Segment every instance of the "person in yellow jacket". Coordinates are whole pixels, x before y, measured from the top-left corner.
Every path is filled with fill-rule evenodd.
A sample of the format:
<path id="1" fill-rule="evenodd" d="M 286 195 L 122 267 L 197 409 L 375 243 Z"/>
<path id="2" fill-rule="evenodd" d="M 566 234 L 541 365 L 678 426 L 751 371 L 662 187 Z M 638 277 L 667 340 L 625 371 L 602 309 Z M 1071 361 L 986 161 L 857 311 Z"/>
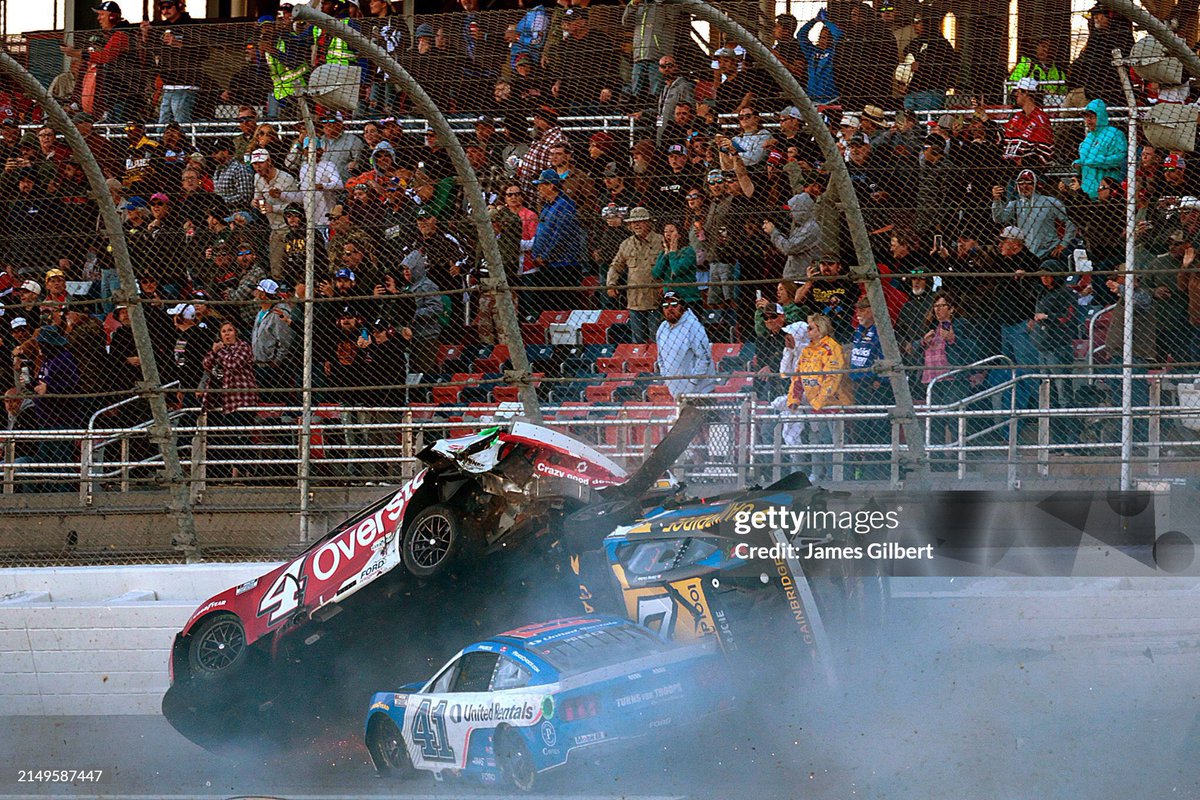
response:
<path id="1" fill-rule="evenodd" d="M 805 428 L 806 442 L 811 445 L 831 446 L 834 441 L 835 425 L 841 424 L 833 414 L 841 407 L 853 404 L 853 393 L 848 376 L 844 373 L 847 363 L 842 346 L 833 337 L 833 322 L 827 315 L 814 314 L 807 317 L 810 341 L 801 352 L 789 390 L 787 404 L 792 411 L 806 406 L 815 412 L 828 414 L 810 419 Z M 832 461 L 832 450 L 812 454 L 812 472 L 810 479 L 814 482 L 829 478 Z"/>

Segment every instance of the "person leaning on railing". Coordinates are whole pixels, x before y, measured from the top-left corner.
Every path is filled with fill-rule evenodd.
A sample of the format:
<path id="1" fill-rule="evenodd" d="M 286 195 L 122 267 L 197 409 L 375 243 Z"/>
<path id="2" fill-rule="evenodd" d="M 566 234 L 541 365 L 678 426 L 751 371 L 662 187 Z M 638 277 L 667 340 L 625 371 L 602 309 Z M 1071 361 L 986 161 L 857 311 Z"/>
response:
<path id="1" fill-rule="evenodd" d="M 921 374 L 922 393 L 927 393 L 932 383 L 931 403 L 935 407 L 955 403 L 982 389 L 986 375 L 982 373 L 951 372 L 956 368 L 973 363 L 981 358 L 975 326 L 967 319 L 960 317 L 955 298 L 943 290 L 934 294 L 933 301 L 925 321 L 926 331 L 918 342 L 925 368 Z M 957 421 L 951 417 L 933 419 L 930 443 L 936 445 L 955 441 L 958 436 Z M 935 461 L 934 468 L 940 467 Z"/>
<path id="2" fill-rule="evenodd" d="M 210 423 L 222 426 L 248 428 L 256 421 L 254 412 L 241 410 L 258 404 L 254 354 L 249 343 L 240 338 L 237 326 L 230 320 L 220 326 L 219 337 L 213 344 L 210 352 L 205 355 L 202 362 L 203 369 L 209 376 L 209 388 L 223 391 L 205 393 L 204 408 L 221 412 L 215 421 L 210 418 Z M 236 463 L 227 473 L 235 479 L 246 473 L 247 468 L 244 462 L 249 460 L 250 448 L 232 449 L 222 456 Z M 234 432 L 217 437 L 233 444 L 246 443 L 248 438 L 245 434 Z"/>

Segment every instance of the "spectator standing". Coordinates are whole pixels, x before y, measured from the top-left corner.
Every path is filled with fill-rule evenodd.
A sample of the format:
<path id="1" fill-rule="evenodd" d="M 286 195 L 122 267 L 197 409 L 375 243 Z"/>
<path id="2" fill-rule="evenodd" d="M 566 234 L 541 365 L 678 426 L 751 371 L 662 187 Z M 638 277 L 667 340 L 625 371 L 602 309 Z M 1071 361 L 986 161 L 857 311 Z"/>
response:
<path id="1" fill-rule="evenodd" d="M 957 82 L 960 60 L 958 52 L 942 35 L 940 30 L 942 15 L 930 7 L 918 10 L 913 22 L 915 38 L 909 42 L 904 55 L 905 60 L 912 59 L 909 63 L 910 75 L 904 98 L 904 108 L 908 110 L 941 110 L 944 106 L 944 100 L 947 90 Z"/>
<path id="2" fill-rule="evenodd" d="M 946 152 L 940 136 L 928 135 L 925 140 L 921 160 L 918 167 L 915 219 L 914 227 L 918 235 L 931 244 L 935 235 L 948 235 L 957 225 L 955 204 L 948 202 L 948 198 L 957 197 L 961 188 L 961 170 Z"/>
<path id="3" fill-rule="evenodd" d="M 770 238 L 772 245 L 782 254 L 788 257 L 782 276 L 786 279 L 796 281 L 805 279 L 809 273 L 809 268 L 813 266 L 819 257 L 821 248 L 821 232 L 815 216 L 815 201 L 808 193 L 802 192 L 791 197 L 788 202 L 788 208 L 791 214 L 792 224 L 789 234 L 785 237 L 769 219 L 763 222 L 763 230 Z"/>
<path id="4" fill-rule="evenodd" d="M 833 323 L 826 315 L 814 314 L 807 318 L 810 340 L 800 353 L 786 403 L 787 407 L 794 411 L 806 406 L 816 415 L 805 423 L 805 438 L 808 444 L 828 448 L 823 452 L 814 452 L 812 456 L 813 472 L 811 477 L 814 482 L 831 477 L 832 445 L 836 437 L 835 427 L 838 423 L 834 413 L 842 407 L 854 403 L 850 382 L 845 374 L 846 362 L 842 346 L 833 337 Z"/>
<path id="5" fill-rule="evenodd" d="M 983 280 L 976 304 L 982 313 L 980 343 L 989 354 L 997 352 L 992 346 L 998 332 L 999 351 L 1018 366 L 1036 364 L 1037 357 L 1028 327 L 1039 292 L 1034 282 L 1034 274 L 1040 269 L 1040 260 L 1024 246 L 1024 235 L 1019 228 L 1008 226 L 1001 231 L 999 246 L 987 259 L 981 259 L 980 270 L 999 276 Z M 1021 381 L 1016 388 L 1018 408 L 1026 408 L 1035 391 L 1029 381 Z M 995 384 L 1006 378 L 1002 370 L 991 370 L 989 379 Z M 1018 375 L 1026 374 L 1028 370 L 1017 370 Z"/>
<path id="6" fill-rule="evenodd" d="M 993 188 L 992 221 L 997 224 L 1017 227 L 1022 234 L 1023 246 L 1040 259 L 1059 257 L 1076 234 L 1075 227 L 1061 200 L 1037 192 L 1037 180 L 1033 171 L 1026 169 L 1019 174 L 1016 182 L 1017 198 L 1006 202 L 1004 188 L 998 185 Z"/>
<path id="7" fill-rule="evenodd" d="M 557 287 L 555 291 L 541 292 L 534 296 L 534 302 L 543 308 L 574 308 L 579 297 L 576 288 L 580 285 L 588 252 L 586 231 L 581 227 L 576 206 L 561 190 L 561 177 L 552 169 L 545 169 L 534 183 L 542 203 L 536 235 L 530 253 L 537 262 L 537 272 L 526 278 L 525 285 L 541 287 Z"/>
<path id="8" fill-rule="evenodd" d="M 1071 371 L 1074 363 L 1073 339 L 1075 335 L 1078 306 L 1075 294 L 1063 286 L 1064 276 L 1055 272 L 1061 268 L 1056 262 L 1050 262 L 1049 266 L 1044 266 L 1039 276 L 1045 291 L 1036 300 L 1033 317 L 1028 323 L 1033 344 L 1037 353 L 1037 363 L 1049 372 L 1062 373 Z M 1055 392 L 1051 402 L 1053 407 L 1069 407 L 1072 403 L 1074 395 L 1070 379 L 1056 378 L 1051 382 Z"/>
<path id="9" fill-rule="evenodd" d="M 333 164 L 342 183 L 358 172 L 363 160 L 364 142 L 358 135 L 346 130 L 342 113 L 334 110 L 321 118 L 323 136 L 319 146 L 323 147 L 324 158 Z"/>
<path id="10" fill-rule="evenodd" d="M 509 183 L 504 189 L 503 196 L 505 207 L 519 217 L 521 221 L 520 252 L 519 268 L 516 283 L 520 281 L 523 276 L 534 270 L 531 253 L 537 231 L 538 219 L 538 214 L 525 205 L 525 197 L 523 189 L 517 183 Z"/>
<path id="11" fill-rule="evenodd" d="M 655 97 L 661 94 L 664 75 L 657 69 L 663 58 L 671 58 L 674 52 L 674 41 L 678 24 L 677 15 L 673 7 L 649 0 L 630 0 L 621 17 L 621 25 L 632 30 L 632 73 L 630 94 L 636 99 L 646 96 Z"/>
<path id="12" fill-rule="evenodd" d="M 414 250 L 405 257 L 401 266 L 405 286 L 402 290 L 405 310 L 400 314 L 400 338 L 407 343 L 408 355 L 408 372 L 420 373 L 427 382 L 437 371 L 437 359 L 438 345 L 443 329 L 442 320 L 444 309 L 438 285 L 427 276 L 427 260 L 420 251 Z M 386 288 L 390 294 L 395 287 L 394 278 Z"/>
<path id="13" fill-rule="evenodd" d="M 925 331 L 918 343 L 925 369 L 921 372 L 922 394 L 930 396 L 933 406 L 942 406 L 957 402 L 977 391 L 983 380 L 983 375 L 954 372 L 956 368 L 973 363 L 982 356 L 969 321 L 960 317 L 955 300 L 947 292 L 937 292 L 932 297 L 933 301 L 925 321 Z M 941 445 L 958 439 L 958 423 L 951 417 L 935 419 L 931 443 Z M 935 470 L 952 468 L 944 462 L 939 464 L 935 458 Z"/>
<path id="14" fill-rule="evenodd" d="M 1018 168 L 1042 169 L 1054 158 L 1054 137 L 1049 118 L 1041 107 L 1041 90 L 1037 80 L 1029 76 L 1019 79 L 1012 91 L 1013 103 L 1017 110 L 1004 126 L 1005 149 L 1004 156 L 1007 163 Z"/>
<path id="15" fill-rule="evenodd" d="M 838 98 L 838 88 L 835 82 L 834 64 L 836 47 L 841 38 L 841 31 L 830 19 L 826 10 L 822 8 L 815 17 L 804 24 L 796 34 L 796 38 L 803 56 L 808 66 L 807 93 L 814 102 L 820 104 L 834 103 Z M 810 32 L 819 22 L 823 25 L 815 46 L 810 39 Z"/>
<path id="16" fill-rule="evenodd" d="M 1067 78 L 1069 89 L 1083 89 L 1088 97 L 1101 99 L 1109 106 L 1123 106 L 1125 101 L 1120 81 L 1112 64 L 1113 49 L 1120 49 L 1122 53 L 1128 54 L 1134 42 L 1131 22 L 1118 15 L 1099 2 L 1090 11 L 1087 42 L 1068 70 Z"/>
<path id="17" fill-rule="evenodd" d="M 872 103 L 880 103 L 891 94 L 893 75 L 891 52 L 897 41 L 872 8 L 864 3 L 852 2 L 847 17 L 841 26 L 843 35 L 837 45 L 833 65 L 835 83 L 840 92 L 844 108 L 858 109 Z"/>
<path id="18" fill-rule="evenodd" d="M 612 107 L 620 92 L 621 84 L 616 56 L 617 47 L 615 42 L 602 33 L 592 31 L 589 24 L 589 14 L 586 8 L 576 6 L 564 12 L 564 29 L 568 35 L 561 52 L 559 69 L 552 77 L 557 78 L 550 89 L 559 105 L 576 113 L 599 113 L 606 107 Z"/>
<path id="19" fill-rule="evenodd" d="M 214 332 L 197 324 L 194 304 L 179 303 L 166 311 L 167 315 L 172 318 L 175 330 L 175 337 L 170 368 L 168 372 L 169 380 L 179 382 L 175 392 L 176 403 L 180 408 L 191 409 L 199 406 L 200 402 L 196 393 L 203 390 L 202 379 L 204 374 L 202 362 L 215 337 Z"/>
<path id="20" fill-rule="evenodd" d="M 657 146 L 662 147 L 665 142 L 680 141 L 683 137 L 666 135 L 668 126 L 673 122 L 684 127 L 690 127 L 692 111 L 695 100 L 695 82 L 689 77 L 680 73 L 677 62 L 673 55 L 663 55 L 658 60 L 661 88 L 658 93 L 657 112 Z M 688 111 L 688 118 L 681 122 L 678 118 L 675 110 L 680 107 L 686 107 Z"/>
<path id="21" fill-rule="evenodd" d="M 68 340 L 57 325 L 42 325 L 37 331 L 36 342 L 40 352 L 39 365 L 32 388 L 34 395 L 34 416 L 39 429 L 50 434 L 39 442 L 37 459 L 40 464 L 76 464 L 74 438 L 54 438 L 53 432 L 81 428 L 84 423 L 81 406 L 78 399 L 72 396 L 80 392 L 80 372 L 78 364 L 68 348 Z M 70 483 L 45 483 L 45 491 L 71 491 Z M 71 466 L 48 467 L 52 471 L 69 471 Z"/>
<path id="22" fill-rule="evenodd" d="M 1016 84 L 1028 77 L 1038 82 L 1039 89 L 1050 99 L 1054 99 L 1049 105 L 1060 106 L 1068 89 L 1066 71 L 1059 66 L 1054 58 L 1054 42 L 1051 36 L 1043 36 L 1038 39 L 1034 56 L 1021 56 L 1008 79 L 1012 83 Z"/>
<path id="23" fill-rule="evenodd" d="M 91 314 L 93 304 L 89 302 L 69 306 L 66 313 L 66 332 L 69 350 L 79 367 L 80 376 L 79 393 L 88 396 L 79 398 L 81 416 L 86 419 L 97 410 L 112 401 L 104 395 L 111 389 L 111 373 L 104 367 L 108 360 L 107 345 L 107 336 L 100 321 Z"/>
<path id="24" fill-rule="evenodd" d="M 206 407 L 220 410 L 219 426 L 247 430 L 257 421 L 254 412 L 242 410 L 259 404 L 254 355 L 250 344 L 240 338 L 237 326 L 231 321 L 224 321 L 220 327 L 219 336 L 203 359 L 202 367 L 210 376 L 209 389 L 221 391 L 206 395 Z M 252 449 L 245 446 L 248 439 L 247 432 L 235 430 L 214 438 L 225 443 L 228 448 L 226 457 L 234 463 L 228 474 L 235 480 L 249 472 L 248 463 L 252 457 Z"/>
<path id="25" fill-rule="evenodd" d="M 663 294 L 661 301 L 663 320 L 658 326 L 655 337 L 657 353 L 656 364 L 659 373 L 665 380 L 666 386 L 672 397 L 677 400 L 684 394 L 706 394 L 712 392 L 716 385 L 716 372 L 712 359 L 712 346 L 704 327 L 694 313 L 675 292 L 668 291 Z"/>
<path id="26" fill-rule="evenodd" d="M 626 286 L 626 302 L 630 315 L 630 328 L 631 338 L 634 343 L 648 343 L 655 322 L 654 317 L 658 304 L 660 289 L 655 280 L 654 269 L 660 255 L 663 251 L 663 237 L 653 231 L 651 217 L 648 210 L 643 207 L 634 207 L 625 218 L 632 234 L 622 242 L 609 268 L 606 280 L 609 298 L 617 297 L 619 285 Z"/>
<path id="27" fill-rule="evenodd" d="M 1084 124 L 1087 133 L 1079 148 L 1079 158 L 1072 163 L 1080 169 L 1082 191 L 1095 200 L 1101 179 L 1107 177 L 1123 180 L 1127 153 L 1127 140 L 1124 132 L 1109 124 L 1107 106 L 1103 99 L 1098 98 L 1090 101 L 1083 113 Z"/>
<path id="28" fill-rule="evenodd" d="M 144 112 L 144 69 L 141 64 L 140 37 L 135 27 L 123 18 L 119 4 L 110 0 L 105 0 L 96 7 L 95 11 L 100 30 L 96 40 L 85 49 L 75 48 L 64 44 L 59 47 L 72 61 L 82 60 L 86 64 L 80 94 L 83 111 L 116 123 L 139 118 Z"/>
<path id="29" fill-rule="evenodd" d="M 658 255 L 652 274 L 654 280 L 662 284 L 665 290 L 672 292 L 689 307 L 699 304 L 701 297 L 697 282 L 696 252 L 682 237 L 677 222 L 667 221 L 664 225 L 662 234 L 663 250 Z"/>
<path id="30" fill-rule="evenodd" d="M 854 391 L 855 404 L 862 406 L 893 406 L 895 401 L 889 380 L 874 371 L 874 366 L 884 358 L 883 351 L 869 299 L 864 294 L 855 304 L 857 323 L 853 336 L 849 357 L 850 377 Z M 890 425 L 887 419 L 865 419 L 855 421 L 852 426 L 853 442 L 859 444 L 882 444 L 890 441 Z M 855 479 L 880 480 L 887 477 L 887 456 L 876 453 L 864 453 L 859 460 L 861 465 L 854 473 Z"/>
<path id="31" fill-rule="evenodd" d="M 285 208 L 292 205 L 304 206 L 306 198 L 311 198 L 317 232 L 323 238 L 327 237 L 329 222 L 329 212 L 337 202 L 337 198 L 344 189 L 342 176 L 335 162 L 331 158 L 323 140 L 311 142 L 305 137 L 305 148 L 316 145 L 316 162 L 311 168 L 306 154 L 299 167 L 299 180 L 296 190 L 282 190 L 279 197 L 286 202 Z"/>
<path id="32" fill-rule="evenodd" d="M 302 86 L 310 70 L 309 59 L 312 48 L 312 39 L 306 37 L 305 32 L 294 19 L 290 2 L 281 4 L 274 26 L 262 26 L 259 48 L 265 58 L 272 85 L 272 92 L 267 104 L 268 116 L 273 119 L 294 117 L 295 95 Z"/>
<path id="33" fill-rule="evenodd" d="M 258 388 L 264 390 L 292 388 L 291 376 L 284 374 L 283 366 L 292 345 L 292 333 L 289 322 L 291 316 L 286 306 L 279 302 L 280 284 L 268 278 L 260 281 L 255 290 L 255 297 L 258 303 L 252 330 L 251 347 L 253 352 L 255 381 Z M 286 402 L 286 394 L 274 393 L 265 398 L 268 403 L 277 404 Z"/>
<path id="34" fill-rule="evenodd" d="M 157 66 L 157 78 L 162 84 L 162 94 L 158 118 L 159 124 L 193 122 L 201 81 L 201 65 L 207 49 L 196 28 L 189 27 L 195 22 L 183 8 L 182 0 L 158 0 L 157 7 L 161 18 L 155 22 L 146 20 L 141 23 L 140 36 L 147 55 Z"/>
<path id="35" fill-rule="evenodd" d="M 276 276 L 281 274 L 285 254 L 286 222 L 283 212 L 290 201 L 284 198 L 284 193 L 297 193 L 300 187 L 295 177 L 275 167 L 272 156 L 266 148 L 258 148 L 251 153 L 250 163 L 256 174 L 254 201 L 258 209 L 267 219 L 270 228 L 269 245 L 271 275 Z"/>

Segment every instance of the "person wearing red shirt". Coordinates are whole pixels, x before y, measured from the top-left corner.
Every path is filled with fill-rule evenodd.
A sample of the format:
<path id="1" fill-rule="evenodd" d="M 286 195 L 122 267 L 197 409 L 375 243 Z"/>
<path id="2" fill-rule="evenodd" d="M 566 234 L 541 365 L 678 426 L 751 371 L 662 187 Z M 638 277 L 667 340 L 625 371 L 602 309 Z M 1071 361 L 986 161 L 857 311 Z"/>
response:
<path id="1" fill-rule="evenodd" d="M 1054 140 L 1050 120 L 1040 106 L 1040 96 L 1037 79 L 1026 77 L 1019 80 L 1013 91 L 1014 106 L 1019 109 L 1004 126 L 1005 149 L 1004 156 L 1008 164 L 1021 169 L 1040 169 L 1053 159 Z"/>

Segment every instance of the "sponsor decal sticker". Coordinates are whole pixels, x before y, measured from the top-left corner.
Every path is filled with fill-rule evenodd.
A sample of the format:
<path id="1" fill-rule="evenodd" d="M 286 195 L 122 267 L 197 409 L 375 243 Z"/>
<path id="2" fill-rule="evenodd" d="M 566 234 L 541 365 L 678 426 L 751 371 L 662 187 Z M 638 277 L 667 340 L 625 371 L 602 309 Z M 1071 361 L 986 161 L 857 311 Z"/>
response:
<path id="1" fill-rule="evenodd" d="M 546 747 L 554 747 L 557 741 L 557 734 L 554 726 L 550 721 L 546 720 L 542 722 L 540 731 L 542 740 Z"/>

